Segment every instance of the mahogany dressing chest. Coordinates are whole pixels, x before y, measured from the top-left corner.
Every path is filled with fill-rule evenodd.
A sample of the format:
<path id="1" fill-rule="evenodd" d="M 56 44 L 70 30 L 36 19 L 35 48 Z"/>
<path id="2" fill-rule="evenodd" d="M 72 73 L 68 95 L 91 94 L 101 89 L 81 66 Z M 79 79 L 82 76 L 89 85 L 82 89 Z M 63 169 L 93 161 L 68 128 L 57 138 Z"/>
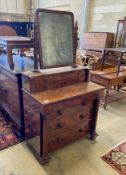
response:
<path id="1" fill-rule="evenodd" d="M 42 163 L 48 162 L 50 153 L 76 140 L 84 137 L 88 135 L 92 140 L 97 136 L 96 129 L 97 118 L 100 98 L 103 92 L 103 87 L 94 83 L 88 81 L 88 70 L 82 66 L 78 66 L 77 68 L 73 68 L 69 66 L 62 68 L 56 68 L 43 70 L 39 73 L 34 73 L 30 71 L 23 73 L 23 86 L 24 102 L 25 120 L 30 120 L 30 116 L 34 116 L 36 127 L 39 127 L 38 136 L 33 139 L 28 141 L 28 144 L 32 149 L 38 156 Z"/>
<path id="2" fill-rule="evenodd" d="M 96 127 L 100 96 L 102 95 L 104 87 L 88 81 L 89 70 L 85 67 L 81 66 L 75 64 L 75 51 L 74 26 L 74 21 L 73 14 L 70 12 L 56 11 L 52 10 L 38 9 L 36 13 L 37 29 L 36 35 L 38 39 L 38 43 L 36 42 L 37 47 L 38 45 L 38 51 L 40 62 L 40 67 L 41 69 L 37 72 L 28 71 L 23 73 L 22 75 L 24 106 L 24 111 L 25 121 L 28 117 L 30 121 L 32 115 L 36 123 L 36 127 L 39 128 L 38 136 L 28 141 L 28 144 L 32 149 L 39 160 L 43 163 L 47 163 L 50 157 L 49 154 L 56 150 L 87 135 L 93 140 L 96 136 Z"/>

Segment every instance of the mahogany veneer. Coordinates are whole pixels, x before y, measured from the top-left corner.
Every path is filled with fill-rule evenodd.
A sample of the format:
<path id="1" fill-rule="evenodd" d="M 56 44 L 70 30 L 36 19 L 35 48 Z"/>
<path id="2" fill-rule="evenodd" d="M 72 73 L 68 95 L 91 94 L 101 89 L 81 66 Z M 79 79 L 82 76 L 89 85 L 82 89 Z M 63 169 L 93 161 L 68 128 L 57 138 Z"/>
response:
<path id="1" fill-rule="evenodd" d="M 96 132 L 97 114 L 98 114 L 99 100 L 103 92 L 104 87 L 91 82 L 87 81 L 88 77 L 87 70 L 82 66 L 78 66 L 78 68 L 73 68 L 69 66 L 68 67 L 43 70 L 39 73 L 27 72 L 23 73 L 23 92 L 25 96 L 29 97 L 29 103 L 25 101 L 25 97 L 24 98 L 25 119 L 29 114 L 28 108 L 32 110 L 32 115 L 40 115 L 40 134 L 38 138 L 37 145 L 31 141 L 28 142 L 30 146 L 34 152 L 38 152 L 39 156 L 39 160 L 43 163 L 48 162 L 49 154 L 50 153 L 74 141 L 87 135 L 92 139 L 93 139 L 97 136 Z M 37 103 L 38 109 L 38 113 L 33 105 L 29 104 L 33 101 Z M 45 83 L 43 83 L 43 79 L 46 79 Z M 37 150 L 39 146 L 39 151 Z"/>

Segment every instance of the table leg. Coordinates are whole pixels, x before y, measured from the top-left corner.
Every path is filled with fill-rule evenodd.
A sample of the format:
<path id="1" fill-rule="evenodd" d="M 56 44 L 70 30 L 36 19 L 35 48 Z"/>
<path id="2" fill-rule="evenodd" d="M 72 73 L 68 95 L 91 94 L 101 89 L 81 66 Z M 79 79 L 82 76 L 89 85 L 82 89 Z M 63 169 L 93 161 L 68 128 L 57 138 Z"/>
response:
<path id="1" fill-rule="evenodd" d="M 9 65 L 12 70 L 14 69 L 14 65 L 12 51 L 12 47 L 8 46 L 7 52 L 8 60 Z"/>
<path id="2" fill-rule="evenodd" d="M 95 140 L 95 139 L 98 135 L 96 131 L 96 126 L 98 114 L 99 104 L 100 101 L 98 96 L 95 100 L 94 98 L 93 104 L 92 117 L 92 121 L 90 135 L 89 134 L 90 138 L 90 139 Z"/>
<path id="3" fill-rule="evenodd" d="M 105 96 L 104 104 L 104 108 L 106 111 L 108 97 L 109 93 L 109 88 L 107 88 Z"/>
<path id="4" fill-rule="evenodd" d="M 120 53 L 120 56 L 117 68 L 117 77 L 119 75 L 121 63 L 123 57 L 123 53 Z"/>

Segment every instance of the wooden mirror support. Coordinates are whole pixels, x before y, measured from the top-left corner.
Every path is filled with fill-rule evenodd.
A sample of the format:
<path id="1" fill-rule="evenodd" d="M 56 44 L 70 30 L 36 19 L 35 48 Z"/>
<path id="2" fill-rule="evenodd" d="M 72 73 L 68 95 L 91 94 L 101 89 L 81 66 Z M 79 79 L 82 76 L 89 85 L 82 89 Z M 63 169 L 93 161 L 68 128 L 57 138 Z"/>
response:
<path id="1" fill-rule="evenodd" d="M 38 36 L 37 38 L 38 34 L 37 27 L 36 19 L 34 19 L 34 37 L 33 35 L 34 41 L 34 45 L 33 43 L 34 47 L 34 67 L 33 71 L 36 72 L 40 71 L 39 70 L 39 65 L 38 67 L 39 63 L 39 55 L 38 51 L 39 53 L 38 44 Z"/>

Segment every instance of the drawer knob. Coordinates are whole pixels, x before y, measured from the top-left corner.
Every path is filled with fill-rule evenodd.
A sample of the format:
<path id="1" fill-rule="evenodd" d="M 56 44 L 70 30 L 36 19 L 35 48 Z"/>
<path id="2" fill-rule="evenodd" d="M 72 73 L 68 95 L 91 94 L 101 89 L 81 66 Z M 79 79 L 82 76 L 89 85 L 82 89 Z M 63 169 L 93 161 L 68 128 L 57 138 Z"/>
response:
<path id="1" fill-rule="evenodd" d="M 85 106 L 85 102 L 83 101 L 81 102 L 82 106 Z"/>
<path id="2" fill-rule="evenodd" d="M 57 128 L 62 128 L 63 126 L 63 124 L 61 123 L 57 123 Z"/>
<path id="3" fill-rule="evenodd" d="M 82 133 L 83 131 L 82 127 L 81 129 L 80 127 L 79 132 Z"/>
<path id="4" fill-rule="evenodd" d="M 80 119 L 84 119 L 84 115 L 82 114 L 80 114 Z"/>
<path id="5" fill-rule="evenodd" d="M 57 110 L 57 114 L 60 115 L 62 115 L 63 111 L 62 113 L 62 110 Z"/>
<path id="6" fill-rule="evenodd" d="M 125 83 L 126 83 L 126 78 L 122 81 Z"/>
<path id="7" fill-rule="evenodd" d="M 63 140 L 61 138 L 57 138 L 57 143 L 62 143 Z"/>

